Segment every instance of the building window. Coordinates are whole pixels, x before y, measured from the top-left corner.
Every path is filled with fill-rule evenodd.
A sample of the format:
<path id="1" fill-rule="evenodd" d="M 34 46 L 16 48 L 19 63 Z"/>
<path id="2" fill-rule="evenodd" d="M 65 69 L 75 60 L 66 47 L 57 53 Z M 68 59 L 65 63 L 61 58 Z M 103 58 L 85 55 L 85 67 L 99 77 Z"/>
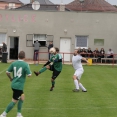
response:
<path id="1" fill-rule="evenodd" d="M 6 42 L 6 34 L 4 33 L 0 33 L 0 46 L 4 45 L 1 43 Z"/>
<path id="2" fill-rule="evenodd" d="M 88 46 L 88 36 L 76 36 L 76 38 L 75 47 L 77 48 L 81 47 L 79 48 L 86 48 L 87 50 Z"/>
<path id="3" fill-rule="evenodd" d="M 46 34 L 34 34 L 33 39 L 33 45 L 37 39 L 40 44 L 40 46 L 41 46 L 45 47 L 47 44 L 47 38 Z"/>
<path id="4" fill-rule="evenodd" d="M 9 3 L 9 9 L 14 8 L 15 8 L 15 3 Z"/>
<path id="5" fill-rule="evenodd" d="M 99 46 L 104 46 L 104 39 L 94 39 L 94 45 Z"/>
<path id="6" fill-rule="evenodd" d="M 37 39 L 38 41 L 39 42 L 41 47 L 45 47 L 47 44 L 47 36 L 44 34 L 27 34 L 26 39 L 26 46 L 29 47 L 33 47 L 33 45 L 36 41 Z"/>
<path id="7" fill-rule="evenodd" d="M 33 45 L 33 34 L 27 34 L 26 39 L 26 46 L 28 47 L 32 47 Z"/>

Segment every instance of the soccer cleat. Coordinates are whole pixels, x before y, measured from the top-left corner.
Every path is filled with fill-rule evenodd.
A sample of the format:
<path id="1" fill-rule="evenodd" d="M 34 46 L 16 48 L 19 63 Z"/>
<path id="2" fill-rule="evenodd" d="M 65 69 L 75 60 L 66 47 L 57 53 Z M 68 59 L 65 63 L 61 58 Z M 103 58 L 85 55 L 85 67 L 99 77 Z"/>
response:
<path id="1" fill-rule="evenodd" d="M 82 92 L 87 92 L 87 90 L 82 90 Z"/>
<path id="2" fill-rule="evenodd" d="M 0 117 L 6 117 L 6 115 L 2 115 L 1 113 Z"/>
<path id="3" fill-rule="evenodd" d="M 79 92 L 79 89 L 74 89 L 71 91 L 75 92 Z"/>
<path id="4" fill-rule="evenodd" d="M 39 72 L 34 71 L 34 73 L 37 77 L 39 74 Z"/>
<path id="5" fill-rule="evenodd" d="M 53 90 L 54 87 L 51 87 L 50 90 L 50 91 L 54 91 Z"/>

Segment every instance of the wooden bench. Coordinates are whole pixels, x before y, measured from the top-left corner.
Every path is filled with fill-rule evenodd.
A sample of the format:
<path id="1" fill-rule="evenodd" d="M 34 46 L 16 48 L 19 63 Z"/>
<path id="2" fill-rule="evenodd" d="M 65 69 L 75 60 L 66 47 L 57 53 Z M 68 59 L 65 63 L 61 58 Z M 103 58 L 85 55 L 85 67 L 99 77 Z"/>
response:
<path id="1" fill-rule="evenodd" d="M 107 60 L 116 60 L 117 62 L 117 58 L 101 58 L 101 64 L 103 59 L 105 62 L 105 64 Z"/>

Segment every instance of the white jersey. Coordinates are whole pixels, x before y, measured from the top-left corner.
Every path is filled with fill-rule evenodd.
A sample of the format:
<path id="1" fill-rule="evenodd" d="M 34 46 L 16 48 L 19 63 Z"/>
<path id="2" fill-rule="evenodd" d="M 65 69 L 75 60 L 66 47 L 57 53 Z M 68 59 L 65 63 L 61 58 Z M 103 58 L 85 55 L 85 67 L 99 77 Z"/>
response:
<path id="1" fill-rule="evenodd" d="M 72 64 L 75 70 L 80 69 L 84 70 L 83 69 L 81 61 L 82 57 L 83 56 L 79 55 L 74 56 L 73 54 L 72 60 Z"/>

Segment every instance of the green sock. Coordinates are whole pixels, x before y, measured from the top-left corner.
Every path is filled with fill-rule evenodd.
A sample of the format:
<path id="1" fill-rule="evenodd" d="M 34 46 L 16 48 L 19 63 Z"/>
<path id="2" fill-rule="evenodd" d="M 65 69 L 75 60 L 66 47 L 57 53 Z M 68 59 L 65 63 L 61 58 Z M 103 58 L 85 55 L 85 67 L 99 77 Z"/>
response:
<path id="1" fill-rule="evenodd" d="M 55 83 L 55 81 L 50 82 L 52 83 L 52 87 L 54 87 Z"/>
<path id="2" fill-rule="evenodd" d="M 10 102 L 5 111 L 7 113 L 14 107 L 16 103 L 14 102 Z"/>
<path id="3" fill-rule="evenodd" d="M 39 72 L 41 73 L 47 70 L 46 66 L 45 68 L 44 66 Z"/>
<path id="4" fill-rule="evenodd" d="M 18 101 L 17 110 L 20 114 L 21 112 L 21 110 L 23 102 L 24 101 L 20 100 Z"/>

